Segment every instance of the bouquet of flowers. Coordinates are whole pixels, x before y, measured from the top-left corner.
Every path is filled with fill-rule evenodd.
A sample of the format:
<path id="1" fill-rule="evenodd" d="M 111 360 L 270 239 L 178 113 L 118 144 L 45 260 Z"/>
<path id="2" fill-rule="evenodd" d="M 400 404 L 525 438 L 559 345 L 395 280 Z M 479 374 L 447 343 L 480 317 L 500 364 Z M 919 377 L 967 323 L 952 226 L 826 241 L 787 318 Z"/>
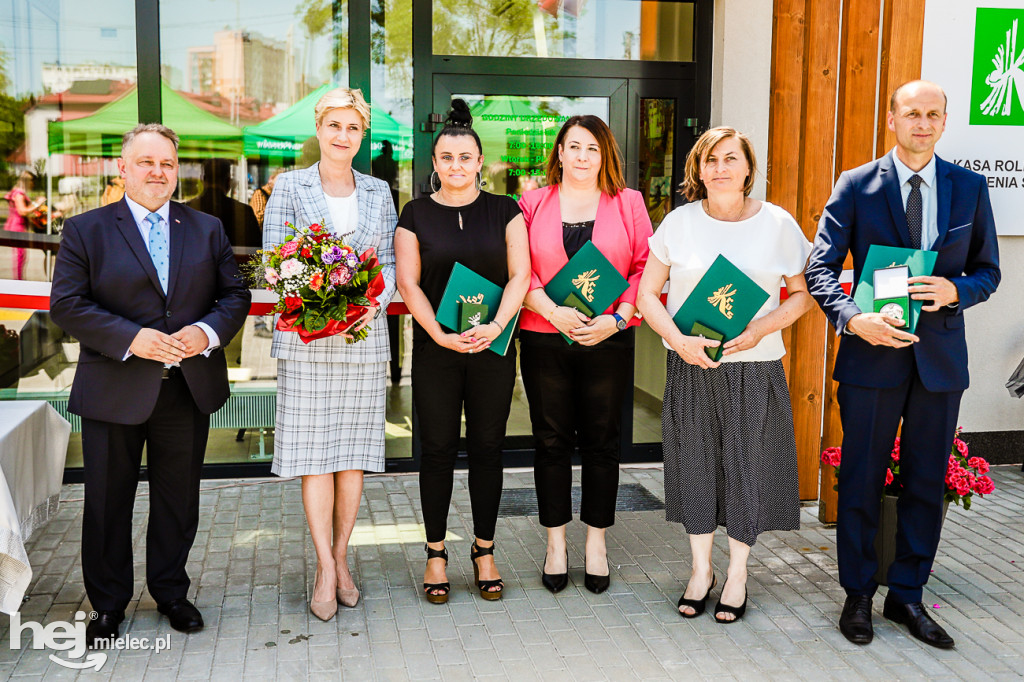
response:
<path id="1" fill-rule="evenodd" d="M 372 248 L 359 255 L 320 223 L 301 229 L 286 223 L 295 232 L 282 243 L 271 249 L 260 250 L 242 269 L 251 285 L 275 292 L 280 298 L 272 311 L 281 314 L 275 327 L 279 330 L 297 332 L 304 343 L 346 332 L 373 306 L 379 305 L 376 298 L 384 290 L 384 279 L 381 273 L 382 268 Z M 370 327 L 365 327 L 346 339 L 351 344 L 366 338 Z"/>
<path id="2" fill-rule="evenodd" d="M 970 457 L 968 445 L 959 437 L 962 430 L 959 426 L 956 431 L 947 466 L 945 500 L 963 506 L 965 510 L 970 509 L 973 494 L 977 493 L 982 496 L 993 493 L 995 487 L 992 479 L 986 475 L 990 469 L 989 463 L 983 457 Z M 900 476 L 900 438 L 896 437 L 886 472 L 884 494 L 898 496 L 902 490 L 903 486 Z M 841 447 L 832 447 L 824 450 L 821 456 L 821 463 L 835 467 L 837 476 L 840 467 Z"/>

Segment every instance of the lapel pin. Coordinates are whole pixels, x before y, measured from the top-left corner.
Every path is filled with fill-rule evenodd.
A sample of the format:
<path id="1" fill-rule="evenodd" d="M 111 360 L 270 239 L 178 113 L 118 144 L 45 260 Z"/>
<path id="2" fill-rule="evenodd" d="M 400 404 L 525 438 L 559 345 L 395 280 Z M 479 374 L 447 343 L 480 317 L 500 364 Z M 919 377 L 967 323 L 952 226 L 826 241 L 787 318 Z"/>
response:
<path id="1" fill-rule="evenodd" d="M 179 219 L 175 219 L 175 222 L 179 224 L 180 224 L 181 221 Z"/>

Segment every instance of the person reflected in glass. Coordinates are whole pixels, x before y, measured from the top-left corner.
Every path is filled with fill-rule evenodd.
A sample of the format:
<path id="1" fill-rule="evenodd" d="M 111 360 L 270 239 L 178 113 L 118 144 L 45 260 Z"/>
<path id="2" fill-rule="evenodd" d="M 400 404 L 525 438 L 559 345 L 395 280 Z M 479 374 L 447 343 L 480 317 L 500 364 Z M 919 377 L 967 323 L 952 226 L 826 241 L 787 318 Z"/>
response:
<path id="1" fill-rule="evenodd" d="M 236 200 L 229 196 L 231 185 L 231 161 L 227 159 L 211 158 L 202 160 L 201 166 L 202 170 L 203 191 L 187 203 L 190 207 L 220 219 L 230 242 L 233 247 L 250 247 L 259 248 L 263 242 L 259 223 L 251 206 Z"/>
<path id="2" fill-rule="evenodd" d="M 31 218 L 47 203 L 45 197 L 41 196 L 32 201 L 28 195 L 33 191 L 37 175 L 29 171 L 23 171 L 19 176 L 15 185 L 4 197 L 9 206 L 9 213 L 3 228 L 9 232 L 29 232 Z M 25 264 L 27 259 L 26 248 L 13 248 L 12 269 L 13 278 L 19 280 L 24 279 Z"/>
<path id="3" fill-rule="evenodd" d="M 310 167 L 279 175 L 265 210 L 263 248 L 283 243 L 294 227 L 322 224 L 359 254 L 373 247 L 382 266 L 385 287 L 377 302 L 354 326 L 353 332 L 372 324 L 367 339 L 348 345 L 345 333 L 304 343 L 297 333 L 274 330 L 271 355 L 278 359 L 277 411 L 273 473 L 281 477 L 301 476 L 303 503 L 317 558 L 317 566 L 310 603 L 311 612 L 323 621 L 332 619 L 339 603 L 352 608 L 360 597 L 347 563 L 348 542 L 354 526 L 362 492 L 364 471 L 384 471 L 386 368 L 389 356 L 386 328 L 382 318 L 396 289 L 393 238 L 396 215 L 387 184 L 351 168 L 370 121 L 370 109 L 359 89 L 339 88 L 327 92 L 315 106 L 316 135 L 322 158 Z"/>
<path id="4" fill-rule="evenodd" d="M 478 185 L 483 160 L 481 140 L 471 126 L 472 118 L 464 100 L 455 99 L 446 124 L 433 143 L 432 195 L 410 201 L 402 211 L 395 237 L 399 290 L 414 319 L 412 378 L 413 398 L 419 419 L 421 447 L 420 488 L 428 558 L 424 578 L 424 592 L 429 602 L 446 603 L 451 586 L 446 577 L 447 552 L 445 541 L 462 414 L 464 410 L 474 540 L 470 553 L 479 592 L 484 599 L 499 599 L 504 586 L 494 561 L 494 538 L 502 485 L 502 449 L 516 375 L 516 350 L 513 342 L 502 356 L 489 347 L 515 321 L 530 282 L 530 260 L 526 230 L 519 206 L 510 197 L 483 192 Z M 504 289 L 499 307 L 487 315 L 491 320 L 459 333 L 442 327 L 434 318 L 456 261 Z"/>
<path id="5" fill-rule="evenodd" d="M 730 127 L 716 127 L 703 134 L 688 154 L 682 191 L 689 203 L 669 213 L 651 240 L 651 255 L 640 283 L 639 310 L 668 350 L 663 413 L 664 478 L 667 520 L 683 524 L 691 540 L 692 574 L 677 607 L 684 618 L 700 616 L 717 581 L 711 559 L 714 534 L 719 525 L 726 528 L 730 558 L 727 579 L 714 610 L 714 619 L 725 624 L 742 618 L 747 604 L 747 559 L 761 531 L 799 529 L 799 497 L 792 409 L 781 358 L 785 353 L 781 332 L 813 306 L 803 274 L 811 246 L 793 217 L 782 208 L 750 197 L 757 168 L 753 147 L 746 136 Z M 769 293 L 769 298 L 739 337 L 726 341 L 720 361 L 712 361 L 704 348 L 719 346 L 721 342 L 685 334 L 671 320 L 720 253 Z M 780 303 L 780 287 L 785 283 L 787 299 Z M 667 304 L 660 299 L 666 282 L 668 286 Z"/>
<path id="6" fill-rule="evenodd" d="M 606 123 L 594 115 L 570 117 L 559 131 L 546 166 L 547 187 L 525 192 L 520 201 L 529 234 L 532 274 L 521 331 L 521 368 L 536 445 L 535 476 L 540 523 L 547 528 L 548 543 L 541 582 L 554 593 L 568 585 L 566 526 L 572 518 L 572 456 L 578 446 L 582 466 L 580 520 L 587 525 L 584 587 L 598 594 L 610 586 L 605 531 L 614 524 L 620 460 L 623 405 L 630 390 L 634 353 L 635 300 L 640 277 L 647 259 L 652 226 L 641 193 L 625 187 L 618 145 Z M 608 308 L 591 317 L 550 298 L 543 288 L 589 240 L 629 283 L 627 290 Z M 573 339 L 571 346 L 561 334 Z"/>

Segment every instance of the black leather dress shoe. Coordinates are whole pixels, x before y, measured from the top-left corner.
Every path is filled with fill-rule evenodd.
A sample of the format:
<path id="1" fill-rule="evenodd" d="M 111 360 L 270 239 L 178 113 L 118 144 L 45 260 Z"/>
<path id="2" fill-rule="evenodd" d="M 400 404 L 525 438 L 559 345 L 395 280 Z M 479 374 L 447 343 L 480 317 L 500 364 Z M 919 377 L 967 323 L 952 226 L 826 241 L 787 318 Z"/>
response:
<path id="1" fill-rule="evenodd" d="M 182 598 L 158 605 L 158 611 L 168 617 L 171 627 L 178 631 L 188 633 L 196 632 L 203 629 L 204 623 L 202 616 L 198 609 L 186 599 Z"/>
<path id="2" fill-rule="evenodd" d="M 843 635 L 851 642 L 857 644 L 869 644 L 873 638 L 873 629 L 871 618 L 872 597 L 867 595 L 849 595 L 846 599 L 839 621 L 839 628 Z"/>
<path id="3" fill-rule="evenodd" d="M 89 622 L 86 628 L 86 640 L 88 648 L 97 648 L 97 639 L 107 640 L 102 643 L 106 649 L 106 645 L 119 637 L 119 625 L 124 619 L 124 611 L 99 611 L 96 619 Z"/>
<path id="4" fill-rule="evenodd" d="M 947 649 L 953 648 L 955 644 L 953 638 L 948 635 L 943 628 L 934 621 L 921 602 L 905 604 L 899 603 L 891 593 L 885 599 L 882 616 L 894 622 L 907 625 L 910 632 L 914 637 L 925 643 L 938 648 Z"/>

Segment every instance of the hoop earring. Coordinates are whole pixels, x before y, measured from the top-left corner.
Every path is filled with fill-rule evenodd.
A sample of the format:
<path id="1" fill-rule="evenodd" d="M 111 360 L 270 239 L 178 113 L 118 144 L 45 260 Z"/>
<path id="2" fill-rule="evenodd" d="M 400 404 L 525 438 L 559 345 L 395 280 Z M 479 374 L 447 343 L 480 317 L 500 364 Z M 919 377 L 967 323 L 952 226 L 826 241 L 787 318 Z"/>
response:
<path id="1" fill-rule="evenodd" d="M 482 177 L 482 173 L 478 172 L 476 176 L 475 183 L 477 191 L 481 191 L 483 187 L 487 185 L 487 183 Z"/>
<path id="2" fill-rule="evenodd" d="M 435 193 L 439 192 L 440 188 L 440 182 L 439 175 L 436 170 L 431 173 L 430 179 L 430 185 L 433 192 Z M 434 187 L 434 180 L 436 176 L 438 183 L 438 187 Z"/>

